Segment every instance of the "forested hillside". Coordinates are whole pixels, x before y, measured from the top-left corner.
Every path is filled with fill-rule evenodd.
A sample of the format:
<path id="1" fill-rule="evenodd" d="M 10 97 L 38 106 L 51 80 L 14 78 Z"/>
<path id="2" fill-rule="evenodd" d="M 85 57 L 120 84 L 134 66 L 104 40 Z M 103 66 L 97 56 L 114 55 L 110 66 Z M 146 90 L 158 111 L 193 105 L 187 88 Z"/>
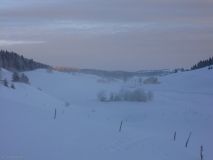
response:
<path id="1" fill-rule="evenodd" d="M 213 57 L 210 58 L 205 60 L 202 60 L 200 61 L 191 68 L 193 70 L 205 67 L 212 65 L 213 65 Z M 210 68 L 211 70 L 211 67 Z"/>
<path id="2" fill-rule="evenodd" d="M 0 67 L 13 71 L 23 71 L 32 70 L 40 68 L 49 68 L 50 66 L 37 62 L 36 62 L 32 59 L 28 59 L 23 57 L 21 54 L 21 56 L 14 52 L 4 51 L 6 50 L 0 50 Z"/>

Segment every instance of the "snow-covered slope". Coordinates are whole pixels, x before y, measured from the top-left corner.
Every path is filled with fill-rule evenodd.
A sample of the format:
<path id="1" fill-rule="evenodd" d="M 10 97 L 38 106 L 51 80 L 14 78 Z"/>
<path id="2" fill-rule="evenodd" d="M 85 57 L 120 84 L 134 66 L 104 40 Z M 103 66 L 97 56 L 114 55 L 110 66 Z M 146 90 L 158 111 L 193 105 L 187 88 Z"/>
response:
<path id="1" fill-rule="evenodd" d="M 117 159 L 127 160 L 132 159 L 137 160 L 141 159 L 154 160 L 200 160 L 200 146 L 203 145 L 205 160 L 211 160 L 213 156 L 212 150 L 213 144 L 211 136 L 213 133 L 213 110 L 212 106 L 213 102 L 213 70 L 204 69 L 168 75 L 160 78 L 160 84 L 152 85 L 144 85 L 140 86 L 134 85 L 134 87 L 141 87 L 154 93 L 154 97 L 153 101 L 145 103 L 133 102 L 99 102 L 96 97 L 98 92 L 102 90 L 111 91 L 117 91 L 123 88 L 132 87 L 131 82 L 123 82 L 119 80 L 109 79 L 103 79 L 99 77 L 90 75 L 56 72 L 50 73 L 45 70 L 38 70 L 30 72 L 25 72 L 31 81 L 31 85 L 15 83 L 16 89 L 14 90 L 0 85 L 0 159 L 9 159 L 11 158 L 36 160 L 41 159 L 47 159 L 56 160 L 60 159 L 67 160 L 73 159 L 78 160 L 110 160 Z M 191 131 L 192 134 L 187 149 L 184 145 Z M 11 76 L 9 72 L 4 71 L 8 79 Z M 56 119 L 54 121 L 54 113 L 56 107 L 57 113 Z M 122 127 L 121 132 L 118 131 L 122 120 Z M 173 137 L 176 131 L 176 139 L 174 142 Z"/>

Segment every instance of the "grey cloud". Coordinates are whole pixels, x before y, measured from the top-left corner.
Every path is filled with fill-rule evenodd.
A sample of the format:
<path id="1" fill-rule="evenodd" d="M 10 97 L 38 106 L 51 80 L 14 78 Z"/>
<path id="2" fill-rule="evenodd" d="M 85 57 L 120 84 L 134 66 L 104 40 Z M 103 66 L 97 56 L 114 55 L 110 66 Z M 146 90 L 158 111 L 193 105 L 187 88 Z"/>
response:
<path id="1" fill-rule="evenodd" d="M 13 8 L 9 9 L 1 10 L 0 15 L 4 17 L 13 17 L 26 19 L 30 18 L 37 19 L 48 19 L 52 20 L 57 19 L 85 20 L 100 21 L 133 21 L 156 20 L 165 20 L 169 18 L 175 18 L 192 17 L 207 17 L 213 14 L 212 8 L 213 6 L 213 2 L 206 0 L 175 0 L 171 1 L 165 0 L 127 0 L 81 0 L 77 1 L 75 0 L 67 1 L 69 0 L 59 1 L 60 0 L 50 2 L 48 1 L 41 3 L 29 5 L 22 7 Z"/>

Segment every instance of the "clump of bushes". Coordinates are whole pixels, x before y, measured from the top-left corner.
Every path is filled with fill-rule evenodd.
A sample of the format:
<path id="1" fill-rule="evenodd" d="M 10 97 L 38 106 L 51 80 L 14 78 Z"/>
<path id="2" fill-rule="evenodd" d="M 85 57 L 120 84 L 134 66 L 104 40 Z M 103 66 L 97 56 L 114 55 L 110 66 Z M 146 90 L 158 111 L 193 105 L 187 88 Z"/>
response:
<path id="1" fill-rule="evenodd" d="M 29 79 L 24 73 L 20 74 L 16 72 L 14 72 L 12 76 L 12 81 L 15 82 L 19 82 L 29 84 L 29 82 L 30 84 Z"/>
<path id="2" fill-rule="evenodd" d="M 107 102 L 124 101 L 141 102 L 145 102 L 150 101 L 153 99 L 153 93 L 149 91 L 147 92 L 146 92 L 142 89 L 137 89 L 133 90 L 121 90 L 117 93 L 111 92 L 113 93 L 108 94 L 104 91 L 99 92 L 97 96 L 98 100 L 103 102 Z"/>
<path id="3" fill-rule="evenodd" d="M 107 95 L 105 91 L 100 91 L 97 95 L 98 100 L 103 102 L 107 101 L 108 97 L 107 99 Z"/>
<path id="4" fill-rule="evenodd" d="M 53 73 L 53 68 L 47 68 L 46 72 L 47 70 L 47 73 Z"/>
<path id="5" fill-rule="evenodd" d="M 9 87 L 9 83 L 7 79 L 3 79 L 5 80 L 0 80 L 0 85 L 2 83 L 5 87 Z M 12 83 L 10 86 L 10 88 L 15 89 L 15 85 Z"/>
<path id="6" fill-rule="evenodd" d="M 145 84 L 159 84 L 160 83 L 157 77 L 150 77 L 146 79 L 142 82 Z"/>
<path id="7" fill-rule="evenodd" d="M 213 66 L 209 66 L 208 68 L 209 70 L 213 69 Z"/>

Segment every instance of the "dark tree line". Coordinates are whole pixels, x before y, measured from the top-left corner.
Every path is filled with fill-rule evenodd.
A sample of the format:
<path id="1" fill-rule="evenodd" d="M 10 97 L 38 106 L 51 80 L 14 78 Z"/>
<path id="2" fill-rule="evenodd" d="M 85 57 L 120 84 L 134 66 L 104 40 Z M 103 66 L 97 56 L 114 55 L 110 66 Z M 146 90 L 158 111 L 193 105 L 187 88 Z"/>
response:
<path id="1" fill-rule="evenodd" d="M 212 65 L 213 65 L 213 57 L 210 58 L 206 60 L 203 60 L 199 62 L 192 67 L 190 68 L 193 70 L 205 67 Z"/>
<path id="2" fill-rule="evenodd" d="M 0 67 L 7 69 L 11 71 L 25 71 L 32 70 L 40 68 L 49 68 L 50 66 L 37 62 L 36 63 L 33 59 L 29 59 L 25 58 L 21 55 L 21 56 L 14 52 L 4 51 L 6 50 L 0 50 Z"/>

